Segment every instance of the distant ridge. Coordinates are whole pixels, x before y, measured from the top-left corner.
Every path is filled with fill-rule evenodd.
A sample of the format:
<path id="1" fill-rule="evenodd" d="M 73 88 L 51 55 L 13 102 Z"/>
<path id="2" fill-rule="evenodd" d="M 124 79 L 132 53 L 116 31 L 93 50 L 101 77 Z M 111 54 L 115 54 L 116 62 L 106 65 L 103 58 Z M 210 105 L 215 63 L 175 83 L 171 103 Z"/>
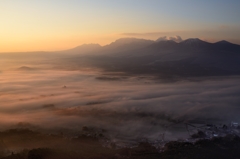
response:
<path id="1" fill-rule="evenodd" d="M 240 75 L 240 45 L 234 44 L 224 40 L 214 43 L 210 43 L 197 38 L 191 38 L 177 42 L 164 37 L 159 40 L 154 41 L 142 39 L 130 38 L 125 38 L 119 39 L 108 45 L 104 46 L 97 50 L 94 56 L 85 57 L 85 60 L 92 66 L 103 69 L 107 71 L 113 71 L 133 73 L 156 74 L 167 76 L 209 76 L 232 75 Z"/>
<path id="2" fill-rule="evenodd" d="M 32 68 L 27 66 L 22 66 L 16 69 L 19 71 L 33 71 L 38 70 L 36 68 Z"/>
<path id="3" fill-rule="evenodd" d="M 136 38 L 120 38 L 109 44 L 102 46 L 98 44 L 85 44 L 77 46 L 74 48 L 62 51 L 60 52 L 69 53 L 82 53 L 97 52 L 95 51 L 100 52 L 104 54 L 103 52 L 111 53 L 112 52 L 116 52 L 115 48 L 116 49 L 118 49 L 118 53 L 120 51 L 124 51 L 138 49 L 146 47 L 150 47 L 151 45 L 155 46 L 157 45 L 168 46 L 175 45 L 177 42 L 181 45 L 190 46 L 194 47 L 209 46 L 210 44 L 223 45 L 231 44 L 232 45 L 237 45 L 224 40 L 213 43 L 208 42 L 200 39 L 198 38 L 191 38 L 184 40 L 179 36 L 169 37 L 165 36 L 159 38 L 155 41 L 151 40 Z"/>
<path id="4" fill-rule="evenodd" d="M 71 49 L 60 51 L 58 52 L 60 53 L 62 53 L 71 54 L 69 55 L 74 54 L 82 54 L 94 52 L 100 49 L 102 46 L 98 44 L 85 44 L 77 46 L 76 47 Z"/>
<path id="5" fill-rule="evenodd" d="M 90 49 L 95 48 L 93 49 L 97 48 L 101 48 L 101 45 L 97 44 L 96 44 L 90 43 L 92 44 L 85 44 L 78 46 L 72 49 L 89 49 L 92 48 Z"/>
<path id="6" fill-rule="evenodd" d="M 215 43 L 216 44 L 233 44 L 225 40 L 222 40 Z"/>
<path id="7" fill-rule="evenodd" d="M 201 40 L 198 38 L 191 38 L 187 39 L 179 43 L 185 44 L 189 44 L 202 43 L 208 43 L 208 42 Z"/>
<path id="8" fill-rule="evenodd" d="M 142 48 L 147 46 L 155 42 L 152 40 L 141 39 L 135 38 L 120 38 L 113 42 L 108 45 L 103 46 L 103 48 L 108 49 L 118 49 L 116 48 L 127 50 L 127 49 L 131 49 L 131 50 L 133 49 Z"/>

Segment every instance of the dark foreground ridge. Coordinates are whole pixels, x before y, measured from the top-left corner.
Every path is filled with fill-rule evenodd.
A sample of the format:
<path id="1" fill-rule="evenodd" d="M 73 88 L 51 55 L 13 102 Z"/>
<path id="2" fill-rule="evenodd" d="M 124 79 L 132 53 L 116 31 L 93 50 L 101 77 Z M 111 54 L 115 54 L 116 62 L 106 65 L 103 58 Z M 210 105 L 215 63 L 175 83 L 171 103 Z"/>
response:
<path id="1" fill-rule="evenodd" d="M 235 135 L 228 135 L 224 137 L 215 137 L 211 139 L 201 139 L 194 143 L 186 142 L 174 141 L 167 143 L 162 149 L 158 149 L 146 142 L 139 143 L 137 147 L 129 148 L 130 147 L 116 149 L 113 143 L 110 147 L 103 147 L 100 141 L 102 136 L 89 136 L 83 135 L 73 138 L 69 138 L 62 135 L 45 134 L 27 129 L 11 129 L 11 130 L 0 132 L 0 159 L 126 159 L 124 158 L 133 159 L 176 159 L 174 158 L 183 159 L 212 159 L 216 158 L 221 159 L 235 159 L 240 158 L 240 137 Z"/>

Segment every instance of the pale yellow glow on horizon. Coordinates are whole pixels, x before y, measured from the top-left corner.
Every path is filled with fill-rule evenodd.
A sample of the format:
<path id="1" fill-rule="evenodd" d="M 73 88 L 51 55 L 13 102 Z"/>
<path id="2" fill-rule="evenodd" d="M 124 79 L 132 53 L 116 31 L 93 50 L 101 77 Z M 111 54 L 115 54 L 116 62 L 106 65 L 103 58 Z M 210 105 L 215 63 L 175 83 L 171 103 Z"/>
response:
<path id="1" fill-rule="evenodd" d="M 110 35 L 98 35 L 100 36 L 89 35 L 62 37 L 42 38 L 24 39 L 16 39 L 0 40 L 1 45 L 0 46 L 0 52 L 20 52 L 39 51 L 57 51 L 70 49 L 80 45 L 85 44 L 96 43 L 102 45 L 106 45 L 112 42 L 118 38 L 121 37 L 117 34 L 112 34 Z"/>

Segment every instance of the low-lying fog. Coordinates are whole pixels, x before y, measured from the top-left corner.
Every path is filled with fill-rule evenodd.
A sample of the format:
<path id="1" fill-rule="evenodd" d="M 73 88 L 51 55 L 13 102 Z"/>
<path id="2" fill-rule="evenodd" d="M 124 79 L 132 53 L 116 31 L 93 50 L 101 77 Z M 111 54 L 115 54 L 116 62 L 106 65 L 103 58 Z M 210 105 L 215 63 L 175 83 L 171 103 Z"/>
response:
<path id="1" fill-rule="evenodd" d="M 239 77 L 231 77 L 205 78 L 197 79 L 172 81 L 164 80 L 150 76 L 133 76 L 121 74 L 107 74 L 103 72 L 94 70 L 82 71 L 75 70 L 69 71 L 63 70 L 43 69 L 31 67 L 14 66 L 7 70 L 3 69 L 0 73 L 0 103 L 1 129 L 8 128 L 21 122 L 38 127 L 52 130 L 61 128 L 76 131 L 81 130 L 83 126 L 106 129 L 110 138 L 128 140 L 140 138 L 158 139 L 164 132 L 166 139 L 176 139 L 188 136 L 184 123 L 228 123 L 232 121 L 240 121 L 239 113 L 240 111 L 240 88 Z"/>

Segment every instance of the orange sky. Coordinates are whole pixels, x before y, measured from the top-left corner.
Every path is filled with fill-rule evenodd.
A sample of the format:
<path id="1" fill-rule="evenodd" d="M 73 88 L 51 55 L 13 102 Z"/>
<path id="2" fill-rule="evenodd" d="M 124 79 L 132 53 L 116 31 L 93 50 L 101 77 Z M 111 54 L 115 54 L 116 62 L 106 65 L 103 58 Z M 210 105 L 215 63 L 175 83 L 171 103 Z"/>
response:
<path id="1" fill-rule="evenodd" d="M 133 37 L 150 39 L 154 40 L 162 36 L 172 36 L 179 35 L 184 39 L 197 37 L 209 41 L 227 40 L 234 43 L 240 43 L 240 22 L 239 18 L 240 12 L 238 7 L 240 2 L 235 0 L 229 0 L 233 2 L 231 4 L 221 0 L 216 3 L 205 1 L 191 1 L 187 0 L 181 3 L 176 0 L 169 2 L 158 0 L 147 1 L 141 0 L 134 0 L 130 1 L 126 0 L 116 1 L 106 0 L 100 1 L 96 0 L 82 1 L 68 0 L 70 1 L 58 0 L 43 0 L 39 1 L 35 0 L 8 0 L 0 2 L 0 17 L 1 21 L 0 30 L 0 52 L 44 51 L 48 51 L 68 49 L 86 43 L 97 43 L 104 45 L 109 43 L 119 38 L 126 37 Z"/>

